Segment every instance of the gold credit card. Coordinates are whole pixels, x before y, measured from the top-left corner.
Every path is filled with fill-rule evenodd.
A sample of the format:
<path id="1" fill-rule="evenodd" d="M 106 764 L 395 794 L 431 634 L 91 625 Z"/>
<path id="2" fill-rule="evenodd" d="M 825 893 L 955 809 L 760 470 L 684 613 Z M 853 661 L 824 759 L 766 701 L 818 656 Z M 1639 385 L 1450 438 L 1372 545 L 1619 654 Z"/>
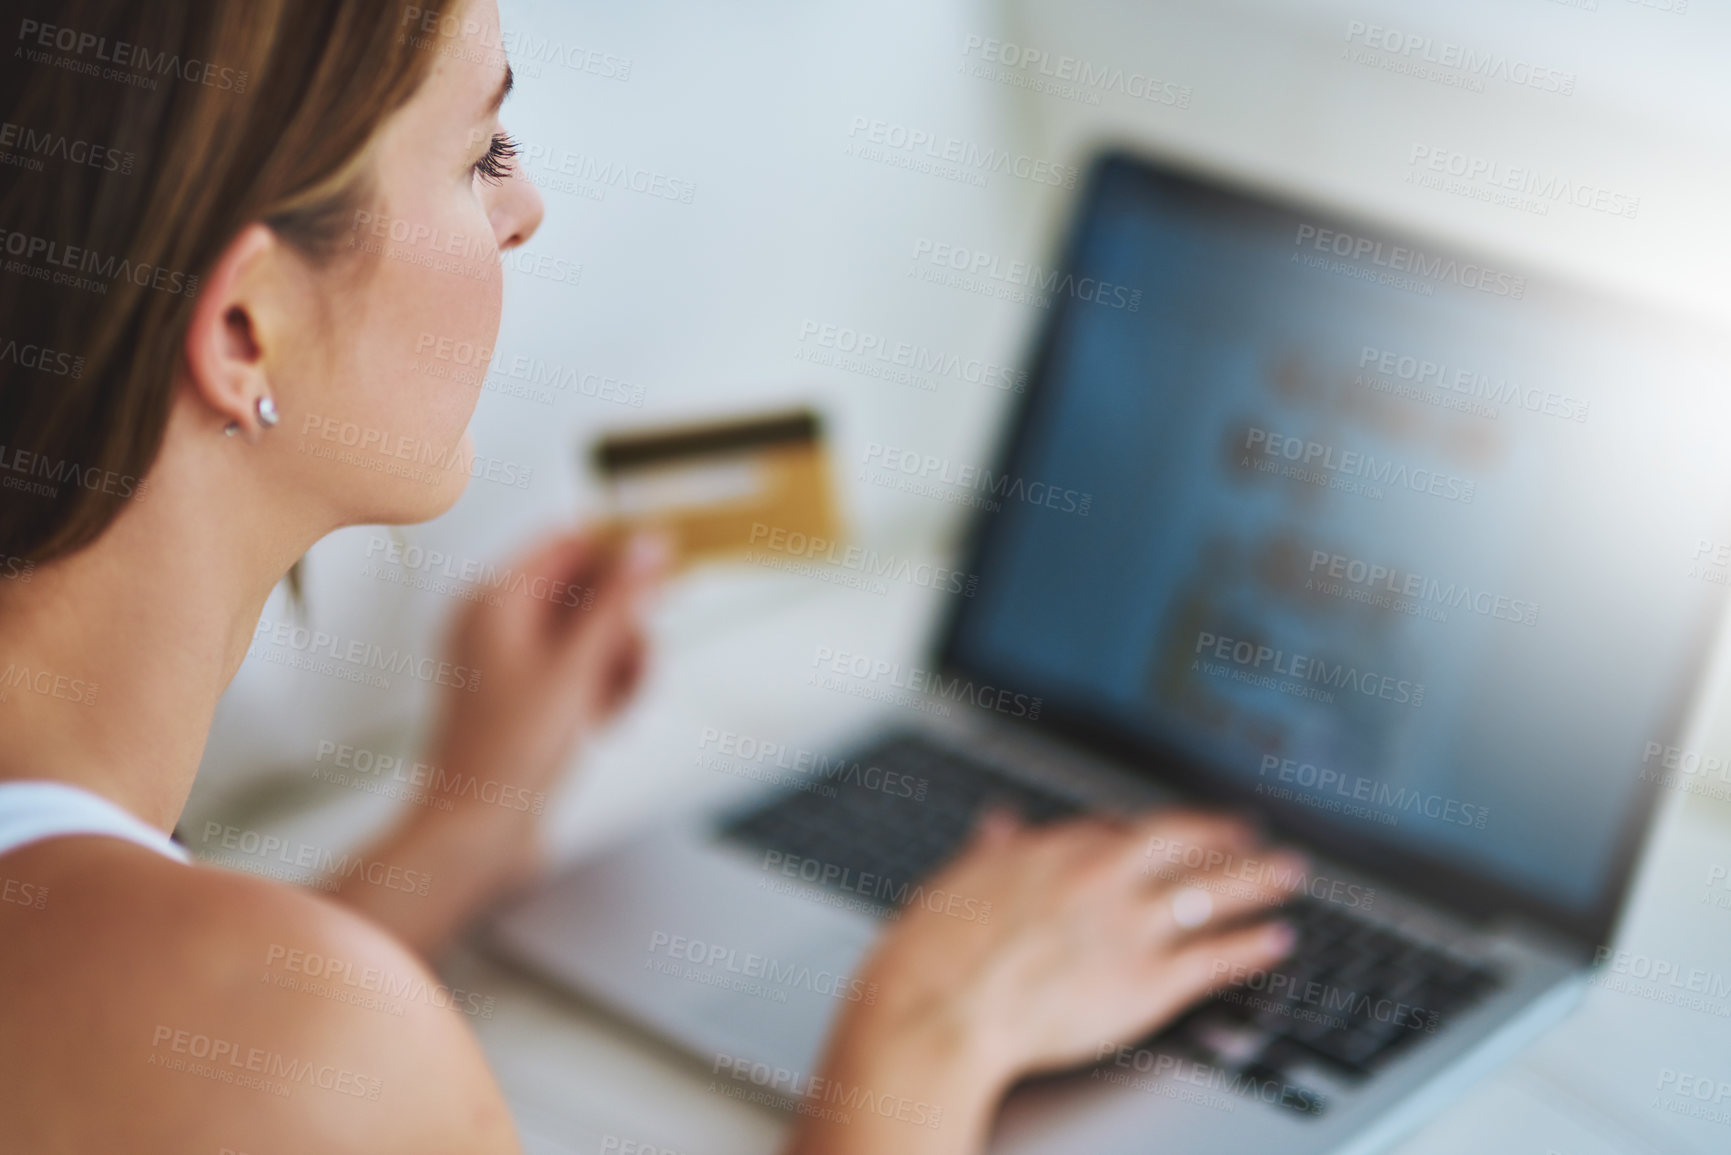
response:
<path id="1" fill-rule="evenodd" d="M 600 532 L 621 539 L 639 530 L 659 531 L 671 541 L 673 569 L 744 553 L 774 530 L 834 541 L 839 537 L 839 519 L 819 415 L 807 410 L 794 410 L 724 421 L 608 434 L 591 447 L 590 461 L 602 479 L 608 510 Z"/>

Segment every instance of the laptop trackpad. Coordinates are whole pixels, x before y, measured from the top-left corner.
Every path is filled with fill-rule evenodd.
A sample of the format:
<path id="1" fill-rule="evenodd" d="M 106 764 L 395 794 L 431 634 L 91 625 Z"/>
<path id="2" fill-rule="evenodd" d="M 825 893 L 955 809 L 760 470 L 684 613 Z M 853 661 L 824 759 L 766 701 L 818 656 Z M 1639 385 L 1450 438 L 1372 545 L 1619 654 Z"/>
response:
<path id="1" fill-rule="evenodd" d="M 748 855 L 730 852 L 694 829 L 665 830 L 582 865 L 531 893 L 492 924 L 495 945 L 538 971 L 602 999 L 700 1054 L 764 1062 L 794 1070 L 810 1070 L 831 1021 L 848 1003 L 875 1000 L 877 991 L 852 975 L 881 928 L 875 920 L 829 903 L 830 895 L 761 871 Z"/>

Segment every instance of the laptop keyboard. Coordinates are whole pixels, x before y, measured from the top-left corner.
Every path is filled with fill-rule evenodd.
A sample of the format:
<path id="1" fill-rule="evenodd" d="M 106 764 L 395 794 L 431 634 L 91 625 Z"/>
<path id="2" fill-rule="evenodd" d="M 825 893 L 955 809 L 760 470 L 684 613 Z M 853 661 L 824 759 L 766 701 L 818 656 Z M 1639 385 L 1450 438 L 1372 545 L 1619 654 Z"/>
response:
<path id="1" fill-rule="evenodd" d="M 792 793 L 724 824 L 723 836 L 755 848 L 779 851 L 790 858 L 819 863 L 830 878 L 857 879 L 869 875 L 885 884 L 872 889 L 887 892 L 921 882 L 955 855 L 969 838 L 982 811 L 993 804 L 1017 811 L 1029 822 L 1048 822 L 1081 812 L 1075 804 L 1007 777 L 985 763 L 911 735 L 898 735 L 862 751 L 843 765 L 860 767 L 858 775 L 845 769 L 830 780 L 837 794 L 829 798 L 813 790 Z M 865 773 L 869 768 L 885 772 L 881 777 Z"/>
<path id="2" fill-rule="evenodd" d="M 1143 1046 L 1177 1049 L 1208 1066 L 1284 1090 L 1276 1097 L 1262 1096 L 1311 1116 L 1323 1113 L 1327 1100 L 1307 1086 L 1308 1072 L 1319 1069 L 1346 1083 L 1362 1080 L 1390 1057 L 1445 1029 L 1451 1018 L 1482 998 L 1501 981 L 1489 967 L 1355 914 L 1348 908 L 1299 896 L 1281 911 L 1298 931 L 1298 942 L 1283 963 L 1207 1000 Z M 875 895 L 904 895 L 958 853 L 987 806 L 1009 807 L 1037 825 L 1081 813 L 1076 803 L 1007 776 L 984 762 L 911 733 L 891 736 L 844 762 L 831 779 L 832 796 L 813 789 L 780 796 L 724 823 L 721 835 L 737 843 L 818 864 L 804 876 L 859 894 L 858 880 L 871 876 Z M 885 916 L 894 915 L 893 900 L 879 903 Z"/>
<path id="3" fill-rule="evenodd" d="M 1218 993 L 1162 1032 L 1158 1043 L 1178 1047 L 1211 1066 L 1236 1072 L 1283 1091 L 1276 1101 L 1305 1113 L 1320 1114 L 1325 1104 L 1309 1071 L 1324 1071 L 1333 1081 L 1350 1084 L 1362 1081 L 1395 1055 L 1444 1030 L 1454 1018 L 1502 983 L 1494 969 L 1313 898 L 1299 898 L 1287 904 L 1281 915 L 1298 929 L 1299 939 L 1287 959 L 1238 986 Z"/>

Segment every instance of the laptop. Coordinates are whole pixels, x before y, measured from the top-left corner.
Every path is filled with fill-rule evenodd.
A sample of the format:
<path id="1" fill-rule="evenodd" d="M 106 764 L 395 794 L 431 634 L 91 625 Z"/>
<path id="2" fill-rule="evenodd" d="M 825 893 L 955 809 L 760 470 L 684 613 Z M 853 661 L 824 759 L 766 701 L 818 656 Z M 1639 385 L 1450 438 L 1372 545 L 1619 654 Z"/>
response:
<path id="1" fill-rule="evenodd" d="M 1382 1148 L 1566 1013 L 1610 935 L 1656 801 L 1655 751 L 1674 746 L 1714 630 L 1725 576 L 1702 562 L 1725 536 L 1726 457 L 1685 439 L 1725 388 L 1720 336 L 1440 243 L 1116 151 L 1093 164 L 1062 259 L 1050 268 L 974 269 L 967 276 L 1016 280 L 1042 314 L 1025 392 L 993 469 L 933 483 L 973 491 L 967 593 L 954 595 L 921 678 L 891 678 L 903 707 L 781 772 L 783 783 L 745 806 L 637 835 L 530 892 L 492 923 L 488 939 L 504 956 L 593 997 L 704 1058 L 727 1087 L 793 1104 L 839 1006 L 863 994 L 853 971 L 886 920 L 914 901 L 981 917 L 923 884 L 962 844 L 984 806 L 1013 806 L 1034 822 L 1180 802 L 1250 810 L 1312 862 L 1285 914 L 1300 930 L 1294 953 L 1134 1046 L 1103 1046 L 1093 1066 L 1020 1084 L 1005 1103 L 991 1150 L 1020 1153 L 1177 1153 L 1370 1151 Z M 1183 854 L 1150 845 L 1149 872 L 1173 871 Z M 875 679 L 837 660 L 836 679 Z"/>

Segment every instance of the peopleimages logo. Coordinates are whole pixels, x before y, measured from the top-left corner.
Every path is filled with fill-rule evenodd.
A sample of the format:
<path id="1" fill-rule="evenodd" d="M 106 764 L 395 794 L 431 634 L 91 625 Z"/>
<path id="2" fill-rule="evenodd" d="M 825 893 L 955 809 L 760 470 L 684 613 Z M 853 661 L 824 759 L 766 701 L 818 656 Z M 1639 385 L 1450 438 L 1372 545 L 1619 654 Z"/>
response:
<path id="1" fill-rule="evenodd" d="M 19 689 L 70 703 L 90 706 L 95 704 L 100 684 L 61 674 L 45 669 L 37 669 L 9 661 L 0 671 L 0 700 L 4 700 L 10 690 Z"/>
<path id="2" fill-rule="evenodd" d="M 247 90 L 249 73 L 165 51 L 155 52 L 141 44 L 109 38 L 73 28 L 22 19 L 17 38 L 23 46 L 16 51 L 32 63 L 48 64 L 107 79 L 121 79 L 154 89 L 153 76 L 165 76 L 241 94 Z M 68 55 L 57 58 L 49 55 L 49 51 Z"/>
<path id="3" fill-rule="evenodd" d="M 1492 199 L 1488 194 L 1509 194 L 1507 202 L 1516 207 L 1532 206 L 1544 214 L 1552 204 L 1561 203 L 1626 219 L 1635 219 L 1639 209 L 1640 199 L 1590 182 L 1577 181 L 1527 166 L 1510 165 L 1495 159 L 1417 143 L 1410 151 L 1409 168 L 1424 170 L 1407 174 L 1409 181 L 1419 177 L 1418 183 L 1454 192 L 1455 188 L 1438 182 L 1444 177 L 1455 178 L 1464 189 L 1480 189 L 1483 199 Z"/>
<path id="4" fill-rule="evenodd" d="M 413 43 L 419 44 L 423 38 L 438 36 L 447 40 L 467 41 L 480 48 L 504 53 L 513 61 L 520 75 L 538 75 L 538 70 L 531 68 L 525 71 L 525 65 L 553 64 L 574 71 L 622 82 L 630 80 L 633 60 L 520 30 L 488 31 L 474 15 L 459 17 L 451 12 L 411 5 L 404 8 L 400 24 Z"/>
<path id="5" fill-rule="evenodd" d="M 517 162 L 522 171 L 532 176 L 541 173 L 558 178 L 571 178 L 569 188 L 557 181 L 554 187 L 584 195 L 584 189 L 597 194 L 590 199 L 604 199 L 606 189 L 611 188 L 634 192 L 651 198 L 683 204 L 693 204 L 696 186 L 694 181 L 669 175 L 658 171 L 574 151 L 562 146 L 528 143 L 520 148 Z M 479 136 L 471 143 L 479 144 Z"/>
<path id="6" fill-rule="evenodd" d="M 371 965 L 357 967 L 349 960 L 274 943 L 267 948 L 265 963 L 267 970 L 283 972 L 275 977 L 275 984 L 285 989 L 295 989 L 339 1001 L 402 1014 L 403 1006 L 381 1001 L 394 1000 L 423 1003 L 441 1009 L 452 1009 L 474 1017 L 493 1018 L 495 998 L 441 983 L 429 983 L 421 976 L 396 974 Z"/>
<path id="7" fill-rule="evenodd" d="M 1444 582 L 1396 567 L 1371 563 L 1322 550 L 1312 550 L 1305 590 L 1434 620 L 1447 621 L 1447 610 L 1463 607 L 1480 616 L 1527 626 L 1537 626 L 1538 603 L 1473 588 L 1469 583 Z"/>
<path id="8" fill-rule="evenodd" d="M 742 980 L 757 980 L 778 988 L 790 988 L 849 1002 L 875 1004 L 878 997 L 878 984 L 824 970 L 815 970 L 803 963 L 788 961 L 721 943 L 656 930 L 651 933 L 648 954 L 687 963 Z"/>
<path id="9" fill-rule="evenodd" d="M 16 339 L 8 339 L 0 348 L 0 362 L 12 363 L 22 368 L 42 373 L 76 379 L 81 377 L 85 358 L 31 343 L 20 344 Z"/>
<path id="10" fill-rule="evenodd" d="M 958 354 L 849 327 L 806 318 L 800 329 L 801 358 L 872 376 L 890 376 L 873 370 L 874 366 L 910 371 L 908 375 L 895 375 L 906 383 L 932 391 L 937 385 L 927 377 L 948 377 L 1008 392 L 1026 392 L 1028 371 L 976 357 L 965 358 Z M 823 352 L 839 355 L 825 358 Z"/>
<path id="11" fill-rule="evenodd" d="M 870 579 L 905 581 L 919 587 L 971 597 L 977 592 L 978 576 L 893 554 L 883 555 L 861 546 L 847 546 L 823 537 L 754 522 L 748 540 L 754 548 L 805 562 L 817 562 Z M 756 560 L 749 554 L 746 560 Z"/>
<path id="12" fill-rule="evenodd" d="M 1660 772 L 1690 777 L 1714 777 L 1731 784 L 1731 758 L 1692 748 L 1666 744 L 1656 741 L 1647 741 L 1644 745 L 1642 760 L 1642 779 L 1656 778 Z M 1653 765 L 1656 759 L 1659 764 L 1656 770 Z"/>
<path id="13" fill-rule="evenodd" d="M 1088 276 L 1077 278 L 1074 273 L 1022 260 L 1002 261 L 996 254 L 924 238 L 915 241 L 913 274 L 928 282 L 945 284 L 1043 308 L 1049 306 L 1054 295 L 1066 295 L 1082 301 L 1131 312 L 1139 312 L 1143 291 Z"/>
<path id="14" fill-rule="evenodd" d="M 949 460 L 913 450 L 871 442 L 864 453 L 863 462 L 868 467 L 876 466 L 913 480 L 938 482 L 972 492 L 990 495 L 998 501 L 1017 501 L 1087 517 L 1091 507 L 1093 494 L 1041 481 L 1028 482 L 1022 477 L 971 464 L 957 464 Z"/>
<path id="15" fill-rule="evenodd" d="M 1332 795 L 1334 800 L 1351 803 L 1364 803 L 1381 808 L 1381 812 L 1363 811 L 1363 807 L 1349 807 L 1342 811 L 1356 817 L 1366 817 L 1385 825 L 1396 825 L 1400 814 L 1419 814 L 1443 822 L 1482 830 L 1487 826 L 1489 811 L 1486 807 L 1402 787 L 1397 787 L 1385 782 L 1271 754 L 1262 756 L 1258 777 L 1298 787 L 1301 791 L 1315 795 Z M 1256 793 L 1266 793 L 1263 784 L 1259 782 Z"/>
<path id="16" fill-rule="evenodd" d="M 1425 690 L 1424 684 L 1356 668 L 1345 663 L 1331 663 L 1321 658 L 1199 630 L 1193 653 L 1192 669 L 1207 673 L 1217 672 L 1209 667 L 1209 660 L 1226 663 L 1249 674 L 1285 679 L 1307 686 L 1319 686 L 1416 707 L 1422 706 Z"/>
<path id="17" fill-rule="evenodd" d="M 1204 890 L 1232 890 L 1206 881 L 1192 881 L 1191 876 L 1198 871 L 1206 871 L 1221 883 L 1238 882 L 1250 887 L 1274 885 L 1289 892 L 1303 891 L 1315 899 L 1367 910 L 1374 905 L 1376 889 L 1292 867 L 1269 859 L 1241 856 L 1210 846 L 1152 835 L 1145 851 L 1145 873 L 1153 877 L 1175 881 L 1180 880 Z"/>
<path id="18" fill-rule="evenodd" d="M 1410 1004 L 1376 990 L 1358 990 L 1320 981 L 1305 974 L 1263 969 L 1216 958 L 1212 966 L 1214 979 L 1227 978 L 1234 990 L 1220 990 L 1214 997 L 1227 1002 L 1241 1001 L 1245 995 L 1267 993 L 1278 1003 L 1290 1001 L 1314 1008 L 1321 1013 L 1353 1018 L 1362 1023 L 1373 1022 L 1414 1032 L 1434 1034 L 1441 1024 L 1441 1013 L 1418 1004 Z"/>
<path id="19" fill-rule="evenodd" d="M 404 583 L 428 588 L 436 592 L 447 592 L 436 584 L 443 580 L 461 587 L 476 588 L 546 601 L 556 605 L 587 610 L 593 607 L 596 590 L 538 574 L 530 575 L 515 568 L 404 543 L 382 535 L 373 535 L 364 554 L 369 563 L 380 556 L 393 570 L 362 570 L 370 576 L 385 576 L 398 569 L 428 580 Z"/>
<path id="20" fill-rule="evenodd" d="M 982 900 L 922 883 L 896 879 L 844 865 L 767 849 L 759 866 L 761 871 L 860 896 L 894 913 L 917 907 L 965 921 L 983 923 L 989 922 L 993 908 L 991 900 Z"/>
<path id="21" fill-rule="evenodd" d="M 1715 863 L 1708 868 L 1706 887 L 1700 900 L 1702 904 L 1731 910 L 1731 868 L 1721 863 Z"/>
<path id="22" fill-rule="evenodd" d="M 48 497 L 58 496 L 60 484 L 66 483 L 121 499 L 142 498 L 147 494 L 148 481 L 93 466 L 85 466 L 63 459 L 57 460 L 29 450 L 13 448 L 0 444 L 0 487 L 21 490 Z M 17 474 L 19 478 L 2 475 Z"/>
<path id="23" fill-rule="evenodd" d="M 1256 1073 L 1228 1070 L 1166 1052 L 1126 1046 L 1108 1042 L 1100 1044 L 1096 1056 L 1096 1067 L 1090 1078 L 1111 1084 L 1141 1090 L 1161 1089 L 1168 1080 L 1221 1093 L 1217 1102 L 1210 1102 L 1210 1096 L 1183 1096 L 1184 1100 L 1231 1111 L 1237 1098 L 1253 1098 L 1311 1115 L 1321 1115 L 1327 1107 L 1326 1097 L 1317 1092 Z M 1142 1079 L 1112 1071 L 1110 1067 L 1139 1073 Z"/>
<path id="24" fill-rule="evenodd" d="M 194 1065 L 154 1053 L 148 1058 L 148 1064 L 195 1074 L 218 1081 L 250 1086 L 286 1097 L 294 1085 L 307 1085 L 340 1094 L 377 1102 L 382 1090 L 382 1081 L 334 1065 L 296 1059 L 285 1054 L 158 1023 L 152 1035 L 152 1049 L 206 1062 Z"/>
<path id="25" fill-rule="evenodd" d="M 984 179 L 991 175 L 1006 175 L 1036 183 L 1069 189 L 1076 187 L 1079 172 L 1075 166 L 1033 157 L 938 134 L 926 129 L 856 114 L 851 120 L 848 135 L 850 139 L 849 154 L 871 159 L 887 159 L 899 155 L 955 166 L 958 172 Z"/>
<path id="26" fill-rule="evenodd" d="M 111 283 L 126 282 L 136 286 L 191 297 L 197 294 L 199 277 L 146 262 L 138 262 L 111 254 L 106 256 L 92 249 L 13 230 L 0 229 L 0 252 L 17 259 L 6 264 L 7 271 L 55 284 L 106 294 Z"/>
<path id="27" fill-rule="evenodd" d="M 1491 269 L 1473 262 L 1465 262 L 1398 245 L 1386 245 L 1382 241 L 1307 224 L 1299 224 L 1293 244 L 1356 263 L 1368 260 L 1371 265 L 1386 269 L 1393 273 L 1408 274 L 1512 299 L 1524 299 L 1527 278 Z M 1294 252 L 1293 260 L 1298 262 L 1300 254 Z"/>
<path id="28" fill-rule="evenodd" d="M 1012 77 L 1022 81 L 1016 85 L 1074 100 L 1080 96 L 1086 104 L 1099 104 L 1101 93 L 1112 93 L 1147 102 L 1187 109 L 1193 96 L 1191 86 L 1162 79 L 1152 73 L 1099 64 L 1080 58 L 1062 54 L 1054 56 L 1042 50 L 979 35 L 968 35 L 963 43 L 962 57 L 977 60 L 989 69 L 974 75 L 1010 84 Z"/>
<path id="29" fill-rule="evenodd" d="M 47 887 L 7 877 L 0 880 L 0 901 L 37 910 L 45 909 L 49 891 Z"/>
<path id="30" fill-rule="evenodd" d="M 1276 473 L 1322 487 L 1356 493 L 1378 500 L 1383 496 L 1383 488 L 1404 489 L 1470 505 L 1475 498 L 1476 482 L 1422 467 L 1413 468 L 1404 463 L 1354 450 L 1343 450 L 1327 444 L 1256 427 L 1247 428 L 1241 465 L 1267 473 Z M 1292 464 L 1281 468 L 1280 459 Z"/>
<path id="31" fill-rule="evenodd" d="M 1653 984 L 1655 988 L 1665 988 L 1715 1000 L 1731 999 L 1731 976 L 1696 966 L 1687 966 L 1676 961 L 1607 946 L 1600 946 L 1595 949 L 1594 966 L 1600 972 L 1593 977 L 1603 985 L 1607 985 L 1605 972 Z M 1724 1018 L 1727 1011 L 1720 1009 L 1715 1012 Z"/>
<path id="32" fill-rule="evenodd" d="M 268 660 L 257 649 L 264 642 L 305 657 L 343 663 L 357 671 L 378 671 L 385 674 L 404 675 L 432 684 L 473 691 L 479 689 L 482 671 L 392 647 L 388 648 L 360 639 L 345 639 L 333 633 L 262 617 L 256 627 L 248 655 Z"/>
<path id="33" fill-rule="evenodd" d="M 338 854 L 318 845 L 286 839 L 209 820 L 205 825 L 202 840 L 205 855 L 219 858 L 219 852 L 210 845 L 214 842 L 223 851 L 232 851 L 249 859 L 271 865 L 281 864 L 296 870 L 315 870 L 328 882 L 358 876 L 369 884 L 421 896 L 428 895 L 432 878 L 429 873 L 405 868 L 351 853 Z"/>
<path id="34" fill-rule="evenodd" d="M 1591 403 L 1558 392 L 1527 388 L 1503 378 L 1495 378 L 1472 369 L 1366 345 L 1361 350 L 1357 366 L 1415 385 L 1426 385 L 1488 403 L 1522 408 L 1527 411 L 1577 422 L 1586 421 Z"/>
<path id="35" fill-rule="evenodd" d="M 1347 59 L 1397 72 L 1407 72 L 1421 79 L 1436 80 L 1482 92 L 1484 81 L 1499 81 L 1567 97 L 1574 93 L 1577 75 L 1491 51 L 1472 48 L 1454 42 L 1353 19 L 1347 25 L 1345 38 L 1349 45 L 1363 45 L 1363 50 L 1346 49 Z"/>
<path id="36" fill-rule="evenodd" d="M 1654 783 L 1661 787 L 1731 802 L 1731 758 L 1691 748 L 1675 746 L 1649 740 L 1645 745 L 1637 777 L 1638 781 Z"/>
<path id="37" fill-rule="evenodd" d="M 1655 1091 L 1669 1093 L 1655 1098 L 1651 1106 L 1665 1112 L 1726 1125 L 1731 1124 L 1731 1106 L 1724 1106 L 1731 1098 L 1731 1081 L 1711 1075 L 1684 1072 L 1668 1067 L 1661 1067 Z"/>
<path id="38" fill-rule="evenodd" d="M 904 667 L 899 663 L 818 645 L 812 665 L 817 674 L 828 673 L 915 695 L 931 695 L 939 699 L 959 702 L 984 710 L 1037 720 L 1043 704 L 1042 698 L 1015 692 L 1007 688 L 981 684 L 960 676 L 946 678 L 941 672 L 914 667 Z"/>
<path id="39" fill-rule="evenodd" d="M 764 1099 L 797 1114 L 834 1118 L 845 1123 L 851 1119 L 844 1111 L 856 1111 L 936 1130 L 942 1121 L 943 1107 L 858 1085 L 801 1073 L 753 1060 L 722 1054 L 715 1057 L 711 1075 L 749 1084 L 765 1093 Z M 743 1097 L 730 1088 L 721 1087 L 722 1092 L 730 1097 Z"/>
<path id="40" fill-rule="evenodd" d="M 466 463 L 468 476 L 519 489 L 529 487 L 535 467 L 466 451 L 462 443 L 439 445 L 415 436 L 397 433 L 310 412 L 303 420 L 302 439 L 297 451 L 316 457 L 426 483 L 437 481 L 441 473 L 462 469 Z"/>
<path id="41" fill-rule="evenodd" d="M 817 782 L 834 783 L 916 801 L 924 801 L 930 781 L 896 771 L 883 769 L 841 756 L 835 758 L 809 749 L 707 726 L 702 729 L 698 750 L 718 752 L 727 759 L 771 770 L 782 770 Z"/>
<path id="42" fill-rule="evenodd" d="M 410 371 L 430 377 L 450 380 L 550 405 L 560 393 L 640 408 L 645 404 L 645 390 L 643 386 L 533 356 L 446 337 L 423 331 L 416 340 Z"/>
<path id="43" fill-rule="evenodd" d="M 388 782 L 405 783 L 412 801 L 424 796 L 445 803 L 441 809 L 454 809 L 453 802 L 460 799 L 538 815 L 544 811 L 546 795 L 517 785 L 488 780 L 436 765 L 327 740 L 319 740 L 315 761 L 321 769 L 314 771 L 314 777 L 329 780 L 342 778 L 338 784 L 376 787 Z"/>
<path id="44" fill-rule="evenodd" d="M 136 160 L 136 154 L 47 130 L 39 130 L 7 121 L 0 123 L 0 158 L 16 154 L 20 159 L 40 162 L 40 158 L 56 159 L 73 164 L 126 175 L 132 173 Z M 20 165 L 40 172 L 40 163 Z"/>

